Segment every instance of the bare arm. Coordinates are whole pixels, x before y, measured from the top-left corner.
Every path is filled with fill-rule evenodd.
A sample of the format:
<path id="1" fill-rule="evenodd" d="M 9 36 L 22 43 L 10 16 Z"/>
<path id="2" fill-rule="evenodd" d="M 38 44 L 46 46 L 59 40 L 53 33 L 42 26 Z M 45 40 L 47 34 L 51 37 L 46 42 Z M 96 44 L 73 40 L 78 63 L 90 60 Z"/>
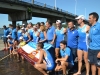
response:
<path id="1" fill-rule="evenodd" d="M 44 40 L 39 41 L 42 42 L 43 42 L 47 40 L 47 35 L 45 30 L 44 32 Z"/>
<path id="2" fill-rule="evenodd" d="M 58 61 L 67 61 L 68 59 L 68 55 L 65 56 L 67 57 L 61 58 L 56 59 L 56 63 Z"/>
<path id="3" fill-rule="evenodd" d="M 38 38 L 40 36 L 40 32 L 38 32 L 37 35 Z"/>
<path id="4" fill-rule="evenodd" d="M 38 62 L 36 63 L 40 64 L 43 60 L 44 55 L 44 51 L 42 49 L 40 52 L 40 57 Z"/>
<path id="5" fill-rule="evenodd" d="M 29 39 L 27 41 L 28 43 L 31 39 L 29 32 L 27 35 Z"/>
<path id="6" fill-rule="evenodd" d="M 65 27 L 63 30 L 64 33 L 67 33 L 67 29 Z"/>
<path id="7" fill-rule="evenodd" d="M 52 41 L 54 43 L 56 38 L 56 34 L 55 33 Z"/>
<path id="8" fill-rule="evenodd" d="M 89 24 L 88 26 L 87 24 L 86 30 L 87 34 L 89 32 L 90 28 Z"/>

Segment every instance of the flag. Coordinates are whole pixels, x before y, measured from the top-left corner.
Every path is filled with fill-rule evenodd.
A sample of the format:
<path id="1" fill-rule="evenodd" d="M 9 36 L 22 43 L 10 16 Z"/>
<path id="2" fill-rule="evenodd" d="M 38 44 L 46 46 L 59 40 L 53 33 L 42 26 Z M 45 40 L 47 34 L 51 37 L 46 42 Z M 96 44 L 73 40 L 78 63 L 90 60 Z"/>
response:
<path id="1" fill-rule="evenodd" d="M 36 50 L 37 44 L 33 42 L 29 42 L 29 43 L 22 47 L 18 49 L 18 53 L 22 55 L 25 59 L 33 65 L 39 60 L 40 55 L 40 51 L 38 50 Z M 50 44 L 44 43 L 44 50 L 47 50 L 51 48 L 53 46 Z"/>

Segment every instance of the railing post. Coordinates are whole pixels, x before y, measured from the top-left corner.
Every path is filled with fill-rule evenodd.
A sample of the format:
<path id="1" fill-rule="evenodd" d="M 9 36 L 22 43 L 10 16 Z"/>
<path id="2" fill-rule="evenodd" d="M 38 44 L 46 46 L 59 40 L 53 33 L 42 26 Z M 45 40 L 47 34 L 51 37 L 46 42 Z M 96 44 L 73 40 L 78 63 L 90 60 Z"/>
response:
<path id="1" fill-rule="evenodd" d="M 32 0 L 32 4 L 34 4 L 34 0 Z"/>
<path id="2" fill-rule="evenodd" d="M 61 11 L 62 13 L 62 8 Z"/>
<path id="3" fill-rule="evenodd" d="M 46 7 L 46 3 L 45 2 L 44 7 Z"/>

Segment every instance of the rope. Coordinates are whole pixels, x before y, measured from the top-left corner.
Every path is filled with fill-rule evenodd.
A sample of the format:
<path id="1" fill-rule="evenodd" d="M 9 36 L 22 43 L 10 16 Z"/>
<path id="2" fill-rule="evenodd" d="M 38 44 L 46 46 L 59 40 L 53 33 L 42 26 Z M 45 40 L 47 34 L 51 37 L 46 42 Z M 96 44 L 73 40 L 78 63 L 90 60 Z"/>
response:
<path id="1" fill-rule="evenodd" d="M 1 61 L 11 55 L 13 53 L 9 54 L 0 59 L 0 61 Z"/>

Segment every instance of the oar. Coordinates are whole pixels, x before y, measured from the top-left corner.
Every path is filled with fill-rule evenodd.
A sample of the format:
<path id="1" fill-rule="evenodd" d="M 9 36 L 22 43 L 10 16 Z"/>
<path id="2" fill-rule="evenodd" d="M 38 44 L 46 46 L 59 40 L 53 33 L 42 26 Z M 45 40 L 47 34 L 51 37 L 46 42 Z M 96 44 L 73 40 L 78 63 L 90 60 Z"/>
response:
<path id="1" fill-rule="evenodd" d="M 0 61 L 1 61 L 11 55 L 13 53 L 9 54 L 0 59 Z"/>

